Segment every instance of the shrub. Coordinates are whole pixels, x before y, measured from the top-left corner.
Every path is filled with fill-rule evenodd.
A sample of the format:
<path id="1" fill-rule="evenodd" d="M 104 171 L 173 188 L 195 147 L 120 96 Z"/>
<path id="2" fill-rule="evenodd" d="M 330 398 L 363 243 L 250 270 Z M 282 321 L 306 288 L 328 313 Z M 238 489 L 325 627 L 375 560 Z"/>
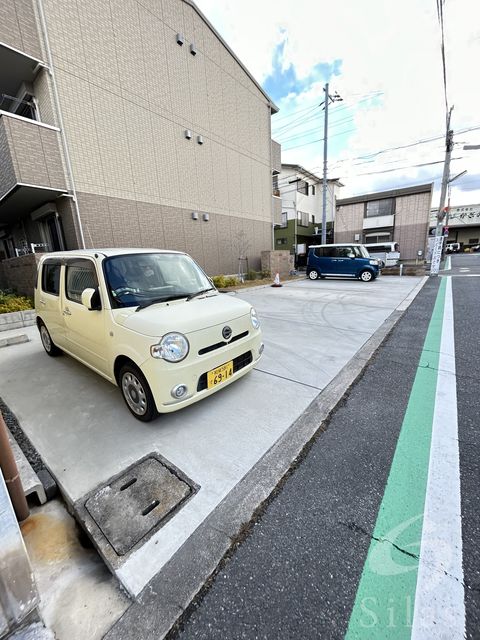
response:
<path id="1" fill-rule="evenodd" d="M 255 270 L 251 269 L 249 269 L 246 275 L 246 280 L 256 280 L 257 278 L 257 273 Z"/>
<path id="2" fill-rule="evenodd" d="M 33 309 L 33 300 L 30 298 L 22 296 L 18 296 L 12 293 L 0 291 L 0 314 L 28 310 Z"/>
<path id="3" fill-rule="evenodd" d="M 225 281 L 225 276 L 221 275 L 217 275 L 219 276 L 213 276 L 212 280 L 216 288 L 223 288 L 226 286 Z"/>
<path id="4" fill-rule="evenodd" d="M 239 283 L 239 279 L 234 276 L 230 276 L 232 277 L 225 277 L 225 285 L 223 286 L 230 287 L 237 286 Z"/>
<path id="5" fill-rule="evenodd" d="M 271 272 L 268 270 L 263 270 L 262 269 L 261 274 L 262 279 L 270 279 L 271 277 Z"/>

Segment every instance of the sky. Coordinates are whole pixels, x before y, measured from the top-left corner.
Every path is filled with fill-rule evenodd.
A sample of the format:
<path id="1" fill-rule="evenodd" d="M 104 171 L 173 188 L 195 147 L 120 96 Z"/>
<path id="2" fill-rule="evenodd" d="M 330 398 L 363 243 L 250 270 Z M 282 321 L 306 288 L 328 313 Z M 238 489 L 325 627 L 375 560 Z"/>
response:
<path id="1" fill-rule="evenodd" d="M 433 206 L 438 206 L 445 148 L 446 112 L 441 51 L 441 33 L 435 0 L 342 0 L 338 3 L 318 0 L 197 0 L 197 4 L 242 62 L 280 109 L 272 118 L 272 137 L 282 144 L 282 162 L 301 165 L 321 177 L 323 169 L 324 85 L 329 81 L 329 94 L 342 97 L 329 105 L 328 154 L 328 178 L 340 178 L 344 186 L 338 196 L 343 197 L 434 181 Z M 466 170 L 466 174 L 451 183 L 451 205 L 480 204 L 480 150 L 464 150 L 463 145 L 480 145 L 480 2 L 476 0 L 445 0 L 443 5 L 448 109 L 453 106 L 451 121 L 455 141 L 450 172 L 451 178 Z"/>

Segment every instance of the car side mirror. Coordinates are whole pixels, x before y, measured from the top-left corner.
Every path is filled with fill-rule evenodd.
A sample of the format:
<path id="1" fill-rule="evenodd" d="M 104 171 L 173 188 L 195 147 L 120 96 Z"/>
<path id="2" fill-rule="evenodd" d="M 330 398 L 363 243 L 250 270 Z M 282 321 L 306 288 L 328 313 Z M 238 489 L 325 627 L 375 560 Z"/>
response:
<path id="1" fill-rule="evenodd" d="M 99 292 L 98 288 L 86 288 L 81 295 L 81 301 L 83 305 L 89 310 L 100 310 L 101 306 Z"/>
<path id="2" fill-rule="evenodd" d="M 348 256 L 349 258 L 353 259 L 355 258 L 355 254 L 353 253 L 349 253 Z"/>

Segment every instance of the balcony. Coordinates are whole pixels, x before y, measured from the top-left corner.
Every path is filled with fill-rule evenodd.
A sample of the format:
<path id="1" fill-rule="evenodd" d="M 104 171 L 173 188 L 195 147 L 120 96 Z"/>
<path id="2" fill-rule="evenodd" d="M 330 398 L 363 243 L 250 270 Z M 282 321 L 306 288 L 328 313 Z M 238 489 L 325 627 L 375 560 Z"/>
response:
<path id="1" fill-rule="evenodd" d="M 27 215 L 32 211 L 69 190 L 62 162 L 58 129 L 42 123 L 5 112 L 0 111 L 0 225 L 5 226 Z"/>
<path id="2" fill-rule="evenodd" d="M 394 215 L 385 215 L 381 216 L 375 216 L 364 218 L 363 223 L 363 230 L 371 229 L 386 228 L 394 226 Z"/>

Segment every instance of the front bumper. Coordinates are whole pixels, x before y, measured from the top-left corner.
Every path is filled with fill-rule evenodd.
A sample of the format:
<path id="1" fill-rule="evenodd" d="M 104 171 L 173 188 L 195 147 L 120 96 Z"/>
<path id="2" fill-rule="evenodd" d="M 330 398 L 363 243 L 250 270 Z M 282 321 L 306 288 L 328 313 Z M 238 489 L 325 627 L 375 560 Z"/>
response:
<path id="1" fill-rule="evenodd" d="M 140 367 L 148 382 L 153 395 L 158 412 L 165 413 L 176 411 L 204 398 L 227 386 L 250 371 L 260 359 L 263 346 L 261 331 L 257 331 L 248 337 L 209 353 L 196 356 L 194 360 L 188 359 L 184 362 L 172 363 L 152 358 L 149 359 Z M 234 372 L 232 376 L 220 384 L 210 389 L 206 388 L 206 373 L 232 360 L 234 361 Z M 180 399 L 174 399 L 171 394 L 171 390 L 178 385 L 184 385 L 188 388 L 186 395 Z M 246 355 L 250 353 L 251 359 Z"/>

